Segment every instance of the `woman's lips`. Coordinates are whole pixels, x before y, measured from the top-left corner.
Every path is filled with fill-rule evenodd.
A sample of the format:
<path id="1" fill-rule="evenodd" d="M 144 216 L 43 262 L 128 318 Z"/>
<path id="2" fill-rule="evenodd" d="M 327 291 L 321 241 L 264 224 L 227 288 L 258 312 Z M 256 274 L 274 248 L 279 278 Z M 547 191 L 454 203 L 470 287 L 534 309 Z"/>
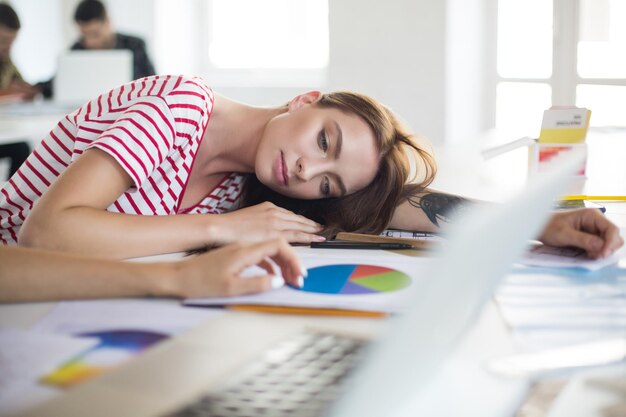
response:
<path id="1" fill-rule="evenodd" d="M 284 185 L 286 185 L 287 186 L 289 181 L 288 174 L 288 169 L 285 162 L 284 158 L 284 154 L 281 152 L 282 171 L 283 175 Z"/>
<path id="2" fill-rule="evenodd" d="M 281 151 L 276 161 L 276 178 L 278 182 L 282 185 L 288 185 L 288 173 L 284 158 L 282 151 Z"/>

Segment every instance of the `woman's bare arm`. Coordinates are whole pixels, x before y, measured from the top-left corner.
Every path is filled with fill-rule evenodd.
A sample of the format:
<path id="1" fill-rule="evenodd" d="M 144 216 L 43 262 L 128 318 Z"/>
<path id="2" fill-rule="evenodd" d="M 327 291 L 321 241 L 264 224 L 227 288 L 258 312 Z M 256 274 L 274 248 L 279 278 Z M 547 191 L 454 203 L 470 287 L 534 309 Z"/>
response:
<path id="1" fill-rule="evenodd" d="M 596 209 L 581 209 L 553 213 L 549 219 L 538 239 L 549 245 L 556 246 L 573 246 L 585 249 L 589 256 L 593 258 L 601 258 L 606 257 L 624 244 L 618 228 Z M 401 203 L 397 208 L 391 221 L 389 227 L 398 229 L 431 232 L 436 232 L 452 218 L 457 216 L 460 211 L 478 202 L 461 197 L 432 190 L 426 190 Z"/>
<path id="2" fill-rule="evenodd" d="M 440 192 L 433 190 L 427 189 L 422 192 L 409 198 L 397 207 L 389 227 L 405 230 L 410 230 L 428 232 L 438 232 L 442 226 L 450 221 L 450 218 L 454 216 L 469 205 L 471 200 L 454 195 Z"/>
<path id="3" fill-rule="evenodd" d="M 132 185 L 131 179 L 112 157 L 97 149 L 87 151 L 66 169 L 35 204 L 20 231 L 18 241 L 20 245 L 85 254 L 105 258 L 126 258 L 186 250 L 206 245 L 210 235 L 210 220 L 203 216 L 140 216 L 107 212 L 106 208 L 110 205 Z"/>
<path id="4" fill-rule="evenodd" d="M 189 297 L 230 296 L 267 290 L 272 287 L 274 272 L 267 261 L 269 257 L 280 266 L 285 281 L 297 286 L 304 272 L 294 250 L 282 238 L 256 243 L 239 243 L 177 262 L 147 263 L 137 263 L 97 259 L 78 255 L 14 247 L 0 247 L 0 302 L 15 302 L 72 299 L 107 298 L 133 296 Z M 259 264 L 268 272 L 252 277 L 241 278 L 240 274 L 246 267 Z"/>
<path id="5" fill-rule="evenodd" d="M 106 212 L 107 208 L 132 185 L 131 179 L 113 158 L 98 149 L 92 149 L 87 151 L 66 169 L 35 204 L 20 231 L 18 241 L 20 245 L 55 250 L 66 251 L 105 258 L 127 258 L 184 251 L 208 245 L 228 243 L 239 240 L 258 241 L 281 236 L 291 241 L 306 242 L 314 240 L 319 227 L 316 223 L 270 204 L 266 204 L 224 215 L 178 215 L 160 216 L 134 215 Z"/>

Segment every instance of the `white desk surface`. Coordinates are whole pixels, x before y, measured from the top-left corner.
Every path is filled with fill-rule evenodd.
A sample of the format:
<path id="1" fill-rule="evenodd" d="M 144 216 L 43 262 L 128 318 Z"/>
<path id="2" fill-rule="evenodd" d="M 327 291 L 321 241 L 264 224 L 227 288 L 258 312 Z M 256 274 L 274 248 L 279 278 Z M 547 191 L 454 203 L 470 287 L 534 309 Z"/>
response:
<path id="1" fill-rule="evenodd" d="M 432 395 L 432 401 L 438 401 L 440 415 L 512 416 L 523 401 L 527 391 L 528 385 L 526 381 L 500 378 L 488 373 L 483 368 L 484 360 L 491 357 L 503 355 L 518 351 L 495 305 L 490 303 L 447 363 L 442 371 L 425 392 Z M 385 321 L 380 320 L 357 318 L 326 318 L 295 316 L 288 318 L 282 316 L 255 314 L 256 320 L 262 320 L 264 327 L 270 328 L 283 326 L 288 321 L 314 322 L 319 327 L 329 326 L 333 328 L 374 334 Z M 27 329 L 50 311 L 57 303 L 28 303 L 17 305 L 0 305 L 0 328 L 16 327 Z M 622 227 L 626 227 L 626 203 L 609 203 L 607 216 Z M 580 396 L 585 396 L 592 402 L 598 395 L 578 383 L 567 392 L 575 392 L 575 400 L 586 401 Z M 572 408 L 559 403 L 553 415 L 560 417 L 564 415 L 560 410 L 567 410 Z M 150 361 L 150 352 L 147 352 L 135 361 Z M 0 126 L 7 121 L 3 115 L 0 119 Z M 226 314 L 236 316 L 244 313 L 226 312 Z M 586 417 L 600 416 L 600 414 L 586 414 Z M 156 302 L 146 298 L 145 303 Z M 451 401 L 442 401 L 447 398 Z M 464 407 L 461 411 L 459 405 Z M 598 413 L 597 409 L 591 411 Z"/>
<path id="2" fill-rule="evenodd" d="M 528 381 L 500 377 L 485 371 L 484 364 L 488 359 L 521 351 L 516 345 L 495 304 L 491 302 L 485 308 L 480 317 L 438 375 L 424 391 L 420 406 L 438 410 L 438 416 L 455 416 L 462 412 L 466 415 L 489 417 L 513 416 L 525 399 L 529 385 Z M 251 317 L 269 331 L 278 332 L 296 323 L 303 325 L 313 325 L 318 328 L 375 335 L 385 320 L 341 317 L 315 317 L 226 312 L 225 314 L 241 320 L 240 316 Z M 27 329 L 48 313 L 58 303 L 27 303 L 11 305 L 0 305 L 0 328 L 16 327 Z M 597 404 L 596 413 L 602 405 L 615 399 L 602 392 L 588 388 L 582 381 L 573 381 L 574 388 L 568 387 L 563 391 L 569 400 L 560 399 L 551 417 L 564 417 L 563 410 L 572 410 L 571 402 L 577 403 L 583 396 L 585 404 Z M 613 205 L 616 210 L 609 210 L 609 217 L 626 225 L 626 203 Z M 140 367 L 151 363 L 149 351 L 133 361 Z M 241 340 L 230 332 L 225 337 L 231 337 L 233 346 L 241 346 Z M 172 300 L 156 300 L 144 299 L 144 303 L 178 303 Z M 592 414 L 586 406 L 584 417 L 600 417 L 602 414 Z M 111 374 L 122 373 L 123 369 L 111 371 Z M 235 355 L 230 362 L 238 362 Z M 442 401 L 452 397 L 455 401 Z M 171 343 L 166 341 L 161 344 Z"/>
<path id="3" fill-rule="evenodd" d="M 518 380 L 503 380 L 484 371 L 483 364 L 485 359 L 498 355 L 513 353 L 515 348 L 506 328 L 499 315 L 495 305 L 489 304 L 481 317 L 455 353 L 447 361 L 440 376 L 435 379 L 428 390 L 434 400 L 440 401 L 442 396 L 467 399 L 468 394 L 472 397 L 471 401 L 462 401 L 463 408 L 478 412 L 467 415 L 480 415 L 484 417 L 510 415 L 524 398 L 526 382 Z M 316 317 L 226 312 L 225 314 L 239 320 L 255 320 L 264 331 L 278 333 L 294 326 L 311 326 L 320 329 L 366 335 L 374 335 L 385 322 L 380 319 L 373 319 L 338 317 Z M 0 306 L 1 327 L 18 325 L 23 328 L 27 328 L 49 311 L 56 303 L 38 303 L 36 304 L 12 305 Z M 237 362 L 239 357 L 249 359 L 242 352 L 240 357 L 241 345 L 254 345 L 251 340 L 243 341 L 247 335 L 234 335 L 232 331 L 219 336 L 238 348 L 229 350 L 231 357 L 227 362 Z M 149 350 L 133 361 L 135 367 L 155 369 Z M 446 404 L 449 411 L 438 415 L 458 415 L 455 403 Z M 117 369 L 104 376 L 115 378 L 122 376 L 123 369 Z M 161 343 L 163 349 L 174 340 L 169 340 Z M 468 386 L 481 388 L 476 392 Z M 145 300 L 147 304 L 156 300 Z M 224 320 L 223 316 L 216 320 Z"/>
<path id="4" fill-rule="evenodd" d="M 28 141 L 33 149 L 57 123 L 67 114 L 75 109 L 65 106 L 61 106 L 49 101 L 34 101 L 36 102 L 12 103 L 6 103 L 0 104 L 0 144 L 18 141 Z"/>

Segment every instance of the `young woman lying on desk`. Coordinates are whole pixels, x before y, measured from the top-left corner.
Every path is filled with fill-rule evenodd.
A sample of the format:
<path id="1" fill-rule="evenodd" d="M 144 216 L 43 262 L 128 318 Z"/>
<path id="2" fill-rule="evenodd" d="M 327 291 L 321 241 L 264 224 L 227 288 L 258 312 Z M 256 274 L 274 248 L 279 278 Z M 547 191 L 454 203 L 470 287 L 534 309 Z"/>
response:
<path id="1" fill-rule="evenodd" d="M 180 251 L 244 240 L 255 241 L 281 236 L 291 242 L 307 243 L 324 239 L 340 230 L 374 234 L 387 227 L 431 231 L 461 199 L 426 190 L 435 173 L 435 161 L 400 125 L 389 110 L 371 98 L 351 92 L 307 92 L 278 107 L 254 107 L 215 95 L 202 79 L 177 76 L 155 76 L 134 81 L 95 98 L 61 120 L 0 192 L 0 239 L 7 243 L 86 254 L 106 258 L 125 258 Z M 592 210 L 554 215 L 541 237 L 544 242 L 555 245 L 573 245 L 585 248 L 592 256 L 605 256 L 622 244 L 616 227 Z M 409 159 L 417 161 L 419 183 L 409 185 Z"/>

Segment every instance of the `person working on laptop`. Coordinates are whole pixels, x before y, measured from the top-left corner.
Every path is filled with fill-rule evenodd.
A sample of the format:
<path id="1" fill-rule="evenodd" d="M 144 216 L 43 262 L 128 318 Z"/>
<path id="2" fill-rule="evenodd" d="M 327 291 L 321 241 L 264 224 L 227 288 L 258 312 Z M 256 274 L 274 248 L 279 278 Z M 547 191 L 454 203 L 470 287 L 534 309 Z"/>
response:
<path id="1" fill-rule="evenodd" d="M 16 13 L 12 7 L 5 3 L 0 3 L 0 96 L 4 96 L 8 95 L 17 96 L 22 99 L 31 99 L 37 94 L 38 90 L 26 82 L 22 77 L 20 73 L 11 60 L 11 49 L 21 27 L 19 19 Z"/>
<path id="2" fill-rule="evenodd" d="M 185 298 L 190 297 L 232 296 L 263 291 L 283 285 L 283 280 L 294 286 L 301 286 L 303 269 L 294 250 L 282 239 L 278 238 L 262 242 L 233 244 L 208 253 L 188 258 L 178 262 L 122 262 L 25 248 L 0 246 L 0 303 L 9 302 L 149 296 Z M 239 274 L 246 268 L 257 264 L 266 270 L 268 274 L 258 274 L 252 277 L 243 277 Z M 283 279 L 279 277 L 268 259 L 273 260 L 281 269 Z"/>
<path id="3" fill-rule="evenodd" d="M 10 56 L 12 46 L 21 26 L 18 16 L 12 7 L 5 3 L 0 3 L 0 101 L 3 97 L 9 97 L 19 100 L 31 99 L 37 94 L 38 90 L 23 80 L 22 76 L 13 63 Z M 26 159 L 31 151 L 28 143 L 21 141 L 4 144 L 0 145 L 0 158 L 10 158 L 9 176 L 12 176 Z"/>
<path id="4" fill-rule="evenodd" d="M 72 45 L 71 50 L 107 50 L 112 49 L 131 50 L 133 57 L 133 80 L 156 74 L 155 70 L 147 52 L 145 42 L 137 37 L 114 32 L 111 22 L 104 4 L 98 0 L 82 0 L 75 10 L 74 19 L 81 32 L 81 38 Z M 52 97 L 52 81 L 37 84 L 45 97 Z"/>
<path id="5" fill-rule="evenodd" d="M 296 96 L 285 105 L 273 107 L 250 106 L 213 93 L 203 79 L 180 76 L 154 77 L 137 80 L 101 96 L 111 100 L 94 99 L 60 121 L 0 193 L 0 238 L 1 242 L 117 258 L 126 258 L 181 251 L 244 240 L 257 241 L 278 236 L 299 244 L 322 240 L 340 230 L 377 234 L 387 227 L 437 232 L 441 222 L 461 199 L 425 189 L 435 176 L 434 158 L 402 128 L 391 111 L 370 97 L 350 92 L 325 93 L 313 91 Z M 541 237 L 545 243 L 562 246 L 581 246 L 593 257 L 605 257 L 622 244 L 618 229 L 595 210 L 554 214 Z M 408 160 L 416 161 L 418 180 L 412 184 Z"/>

